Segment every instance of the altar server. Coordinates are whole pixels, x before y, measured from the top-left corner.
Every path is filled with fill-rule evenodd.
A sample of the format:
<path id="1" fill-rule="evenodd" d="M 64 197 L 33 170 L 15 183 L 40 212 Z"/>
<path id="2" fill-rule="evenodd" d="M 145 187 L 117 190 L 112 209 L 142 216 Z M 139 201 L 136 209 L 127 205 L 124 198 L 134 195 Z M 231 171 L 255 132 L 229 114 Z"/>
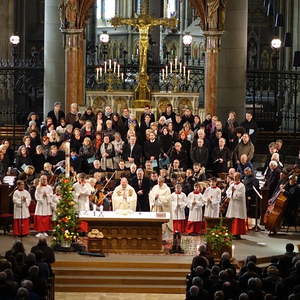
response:
<path id="1" fill-rule="evenodd" d="M 90 210 L 89 203 L 89 197 L 91 194 L 91 188 L 90 184 L 86 182 L 86 175 L 83 173 L 81 173 L 77 175 L 77 182 L 73 185 L 74 193 L 74 200 L 76 203 L 78 212 L 83 211 L 88 211 Z M 88 223 L 86 222 L 80 222 L 80 231 L 83 232 L 88 232 Z"/>
<path id="2" fill-rule="evenodd" d="M 52 187 L 48 184 L 46 175 L 41 175 L 40 180 L 35 192 L 35 198 L 37 202 L 35 212 L 34 222 L 36 231 L 38 231 L 37 237 L 44 236 L 48 236 L 47 231 L 50 231 L 52 228 L 52 208 L 53 192 Z"/>
<path id="3" fill-rule="evenodd" d="M 210 181 L 210 185 L 205 191 L 203 196 L 205 205 L 205 210 L 204 215 L 205 217 L 214 218 L 218 218 L 220 213 L 221 192 L 221 190 L 217 185 L 217 179 L 215 178 L 211 178 Z"/>
<path id="4" fill-rule="evenodd" d="M 230 198 L 228 208 L 226 215 L 227 218 L 234 218 L 232 226 L 232 233 L 236 239 L 240 239 L 240 235 L 246 234 L 246 224 L 247 214 L 246 203 L 245 188 L 244 184 L 240 182 L 241 174 L 237 172 L 234 175 L 234 181 L 229 187 L 226 192 L 227 197 Z"/>
<path id="5" fill-rule="evenodd" d="M 128 184 L 128 182 L 127 178 L 123 177 L 122 176 L 120 183 L 120 185 L 116 187 L 112 195 L 112 201 L 113 211 L 121 211 L 131 213 L 129 212 L 134 212 L 136 211 L 137 201 L 137 195 L 133 187 Z"/>
<path id="6" fill-rule="evenodd" d="M 182 187 L 180 184 L 176 184 L 175 188 L 175 192 L 171 194 L 171 202 L 172 210 L 171 210 L 173 222 L 173 231 L 176 232 L 184 233 L 185 231 L 186 222 L 185 217 L 185 211 L 186 201 L 187 199 L 185 193 L 182 192 Z"/>
<path id="7" fill-rule="evenodd" d="M 154 185 L 152 189 L 149 194 L 150 208 L 151 212 L 170 212 L 170 208 L 171 194 L 170 188 L 164 183 L 164 178 L 160 175 L 158 179 L 158 184 Z"/>
<path id="8" fill-rule="evenodd" d="M 186 233 L 193 235 L 196 234 L 203 234 L 205 231 L 205 223 L 203 220 L 203 211 L 204 201 L 202 193 L 201 195 L 202 190 L 201 185 L 197 182 L 194 186 L 194 190 L 188 195 L 187 200 L 187 206 L 189 209 L 189 213 L 188 220 L 186 228 Z"/>
<path id="9" fill-rule="evenodd" d="M 26 236 L 29 234 L 30 226 L 30 219 L 29 206 L 31 201 L 31 197 L 29 191 L 25 190 L 25 186 L 24 181 L 18 180 L 17 185 L 17 189 L 13 194 L 14 211 L 13 230 L 13 234 L 17 236 Z"/>

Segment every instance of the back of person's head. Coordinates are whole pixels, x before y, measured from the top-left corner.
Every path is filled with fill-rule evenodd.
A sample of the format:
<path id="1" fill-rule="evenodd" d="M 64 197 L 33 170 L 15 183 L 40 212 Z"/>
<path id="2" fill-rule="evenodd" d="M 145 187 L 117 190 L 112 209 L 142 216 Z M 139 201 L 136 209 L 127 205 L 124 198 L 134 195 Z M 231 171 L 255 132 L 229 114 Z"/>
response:
<path id="1" fill-rule="evenodd" d="M 248 300 L 249 298 L 247 293 L 241 293 L 239 297 L 239 300 Z"/>
<path id="2" fill-rule="evenodd" d="M 29 291 L 31 291 L 33 288 L 33 282 L 30 280 L 25 279 L 25 281 L 24 279 L 21 283 L 21 287 L 23 287 L 27 289 Z"/>
<path id="3" fill-rule="evenodd" d="M 15 241 L 12 247 L 12 252 L 15 254 L 20 252 L 25 253 L 25 249 L 23 243 L 21 241 L 17 240 L 18 241 Z"/>
<path id="4" fill-rule="evenodd" d="M 279 275 L 279 271 L 277 267 L 273 266 L 269 266 L 267 269 L 267 274 L 268 276 L 275 275 Z"/>
<path id="5" fill-rule="evenodd" d="M 248 281 L 248 288 L 252 290 L 256 290 L 260 288 L 262 284 L 261 280 L 258 278 L 251 277 Z"/>
<path id="6" fill-rule="evenodd" d="M 220 267 L 218 265 L 214 265 L 211 269 L 211 271 L 212 275 L 217 276 L 218 276 L 218 275 L 220 272 Z"/>
<path id="7" fill-rule="evenodd" d="M 25 262 L 28 267 L 32 266 L 36 264 L 36 256 L 35 254 L 31 252 L 31 253 L 28 254 L 25 259 Z"/>
<path id="8" fill-rule="evenodd" d="M 34 253 L 36 257 L 36 262 L 43 262 L 44 260 L 43 256 L 43 252 L 40 250 L 36 250 L 38 251 L 34 251 L 36 252 Z"/>
<path id="9" fill-rule="evenodd" d="M 203 275 L 203 274 L 205 270 L 203 266 L 198 266 L 195 268 L 195 272 L 197 276 L 199 276 Z"/>
<path id="10" fill-rule="evenodd" d="M 28 270 L 28 273 L 31 278 L 38 278 L 39 274 L 39 267 L 36 265 L 31 266 Z"/>
<path id="11" fill-rule="evenodd" d="M 247 263 L 247 267 L 248 271 L 253 272 L 255 272 L 256 268 L 256 266 L 254 262 L 251 261 Z"/>
<path id="12" fill-rule="evenodd" d="M 199 292 L 199 287 L 195 285 L 192 285 L 190 288 L 189 292 L 190 296 L 194 297 L 198 296 Z"/>
<path id="13" fill-rule="evenodd" d="M 45 237 L 40 237 L 38 242 L 38 246 L 47 246 L 47 241 Z"/>
<path id="14" fill-rule="evenodd" d="M 0 272 L 1 272 L 6 269 L 8 268 L 12 268 L 12 266 L 11 262 L 9 262 L 6 258 L 2 258 L 1 260 L 0 258 Z"/>
<path id="15" fill-rule="evenodd" d="M 250 262 L 252 262 L 256 264 L 257 263 L 257 259 L 256 255 L 251 255 L 246 257 L 248 258 L 246 259 L 247 263 Z"/>
<path id="16" fill-rule="evenodd" d="M 3 271 L 4 272 L 0 272 L 0 283 L 3 282 L 5 282 L 7 278 L 7 274 Z"/>
<path id="17" fill-rule="evenodd" d="M 286 252 L 289 253 L 293 253 L 294 249 L 294 245 L 291 243 L 287 243 L 285 249 L 286 247 Z"/>
<path id="18" fill-rule="evenodd" d="M 4 270 L 5 273 L 7 277 L 7 280 L 14 280 L 14 274 L 12 269 L 10 268 L 8 268 Z"/>
<path id="19" fill-rule="evenodd" d="M 271 294 L 265 294 L 264 299 L 265 300 L 273 300 L 273 295 Z"/>
<path id="20" fill-rule="evenodd" d="M 198 287 L 198 288 L 202 288 L 203 286 L 203 280 L 198 276 L 197 276 L 193 278 L 192 281 L 192 285 L 194 285 Z"/>
<path id="21" fill-rule="evenodd" d="M 29 300 L 30 299 L 29 295 L 29 291 L 25 288 L 24 287 L 20 287 L 17 292 L 15 299 L 18 300 L 27 300 L 27 299 Z"/>
<path id="22" fill-rule="evenodd" d="M 218 291 L 216 291 L 214 295 L 214 300 L 224 300 L 224 292 L 220 290 Z"/>

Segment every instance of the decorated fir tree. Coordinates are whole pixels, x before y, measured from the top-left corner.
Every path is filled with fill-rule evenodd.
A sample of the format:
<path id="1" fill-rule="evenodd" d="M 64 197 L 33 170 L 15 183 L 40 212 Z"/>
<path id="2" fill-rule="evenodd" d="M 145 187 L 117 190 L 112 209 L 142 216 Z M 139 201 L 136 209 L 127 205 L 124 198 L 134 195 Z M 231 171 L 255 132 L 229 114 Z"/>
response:
<path id="1" fill-rule="evenodd" d="M 73 183 L 71 179 L 65 177 L 61 177 L 59 183 L 61 198 L 57 206 L 56 213 L 56 224 L 54 230 L 53 239 L 54 245 L 59 246 L 70 245 L 75 242 L 78 236 L 77 230 L 78 226 L 78 216 L 74 199 L 73 190 Z"/>

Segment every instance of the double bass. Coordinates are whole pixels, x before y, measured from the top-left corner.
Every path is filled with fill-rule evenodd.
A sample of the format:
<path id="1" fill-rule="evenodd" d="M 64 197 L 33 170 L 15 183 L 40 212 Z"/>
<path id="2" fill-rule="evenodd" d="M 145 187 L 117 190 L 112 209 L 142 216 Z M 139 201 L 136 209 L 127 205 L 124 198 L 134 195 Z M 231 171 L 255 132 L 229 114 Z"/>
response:
<path id="1" fill-rule="evenodd" d="M 284 212 L 285 209 L 287 205 L 287 198 L 281 188 L 275 194 L 269 201 L 269 203 L 268 207 L 264 216 L 264 220 L 265 228 L 271 232 L 275 233 L 280 229 Z M 286 186 L 285 184 L 283 188 Z"/>

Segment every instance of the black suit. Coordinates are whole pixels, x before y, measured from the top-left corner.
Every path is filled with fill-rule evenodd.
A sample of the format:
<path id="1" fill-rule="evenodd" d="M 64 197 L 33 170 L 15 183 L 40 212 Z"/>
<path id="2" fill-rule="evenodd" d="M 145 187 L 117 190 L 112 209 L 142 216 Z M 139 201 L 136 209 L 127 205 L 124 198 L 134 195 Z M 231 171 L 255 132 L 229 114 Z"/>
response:
<path id="1" fill-rule="evenodd" d="M 265 177 L 266 180 L 265 185 L 264 187 L 269 190 L 269 199 L 271 198 L 275 191 L 280 179 L 280 174 L 281 172 L 279 167 L 278 167 L 273 170 L 270 169 L 269 168 Z"/>
<path id="2" fill-rule="evenodd" d="M 56 116 L 54 112 L 54 110 L 53 110 L 49 112 L 47 116 L 48 117 L 50 117 L 53 121 L 53 125 L 54 123 L 55 128 L 60 124 L 60 120 L 61 118 L 65 118 L 65 114 L 64 112 L 60 110 L 58 113 L 58 118 L 56 118 Z"/>
<path id="3" fill-rule="evenodd" d="M 137 194 L 137 204 L 136 211 L 150 211 L 149 199 L 150 183 L 150 179 L 144 176 L 140 183 L 140 185 L 137 177 L 133 178 L 131 182 L 131 185 L 135 190 Z M 138 190 L 139 191 L 142 190 L 144 194 L 140 195 L 138 194 Z"/>
<path id="4" fill-rule="evenodd" d="M 128 143 L 123 146 L 123 152 L 122 156 L 125 161 L 129 161 L 128 160 L 129 157 L 134 158 L 134 163 L 138 166 L 140 166 L 141 162 L 142 152 L 142 148 L 139 144 L 135 144 L 132 150 L 131 149 L 131 145 Z"/>

